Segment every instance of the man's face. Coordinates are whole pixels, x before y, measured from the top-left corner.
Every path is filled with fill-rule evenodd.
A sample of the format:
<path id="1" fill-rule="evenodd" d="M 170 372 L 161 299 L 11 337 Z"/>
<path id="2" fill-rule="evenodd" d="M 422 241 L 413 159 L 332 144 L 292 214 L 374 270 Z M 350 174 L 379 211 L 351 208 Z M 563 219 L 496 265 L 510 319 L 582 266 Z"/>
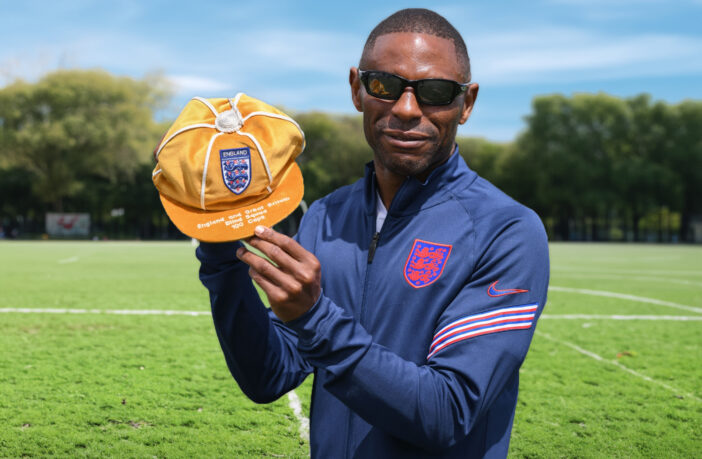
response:
<path id="1" fill-rule="evenodd" d="M 419 104 L 412 88 L 407 87 L 397 101 L 379 99 L 367 94 L 361 82 L 356 68 L 352 68 L 350 75 L 353 102 L 357 109 L 363 112 L 365 136 L 374 153 L 376 168 L 381 168 L 380 172 L 389 173 L 398 177 L 415 176 L 423 180 L 429 172 L 448 158 L 453 150 L 457 126 L 468 120 L 478 89 L 477 84 L 472 85 L 466 93 L 459 94 L 450 105 L 432 106 Z M 466 78 L 456 58 L 454 45 L 451 40 L 420 33 L 392 33 L 378 37 L 373 47 L 365 56 L 363 70 L 376 70 L 395 74 L 410 80 L 429 78 L 439 78 L 453 80 L 463 84 Z"/>

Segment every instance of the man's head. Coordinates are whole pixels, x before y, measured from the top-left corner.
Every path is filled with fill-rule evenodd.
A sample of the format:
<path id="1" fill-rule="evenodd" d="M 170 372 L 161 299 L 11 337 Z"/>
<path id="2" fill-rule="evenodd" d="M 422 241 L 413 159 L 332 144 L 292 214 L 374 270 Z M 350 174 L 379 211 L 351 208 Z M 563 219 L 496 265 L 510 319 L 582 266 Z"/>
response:
<path id="1" fill-rule="evenodd" d="M 457 126 L 468 119 L 478 92 L 478 84 L 472 84 L 464 88 L 451 84 L 428 82 L 410 85 L 400 84 L 401 90 L 388 91 L 377 81 L 364 81 L 379 98 L 369 94 L 360 76 L 358 68 L 351 68 L 349 77 L 354 105 L 364 114 L 364 129 L 367 140 L 375 152 L 376 167 L 397 176 L 416 176 L 421 179 L 450 156 L 453 150 Z M 362 71 L 376 71 L 394 74 L 406 80 L 441 79 L 466 84 L 470 79 L 470 64 L 465 45 L 460 35 L 447 20 L 432 11 L 421 9 L 408 9 L 397 12 L 380 23 L 368 37 L 359 66 Z M 455 89 L 456 96 L 452 99 L 445 96 L 447 88 Z M 438 98 L 434 90 L 440 91 Z"/>
<path id="2" fill-rule="evenodd" d="M 468 82 L 471 78 L 469 57 L 465 43 L 459 32 L 442 16 L 428 9 L 414 8 L 400 10 L 382 21 L 373 29 L 367 38 L 359 65 L 362 70 L 368 66 L 364 60 L 368 53 L 372 51 L 378 37 L 392 33 L 411 33 L 426 34 L 451 40 L 455 48 L 455 58 L 458 62 L 463 73 L 461 82 Z"/>

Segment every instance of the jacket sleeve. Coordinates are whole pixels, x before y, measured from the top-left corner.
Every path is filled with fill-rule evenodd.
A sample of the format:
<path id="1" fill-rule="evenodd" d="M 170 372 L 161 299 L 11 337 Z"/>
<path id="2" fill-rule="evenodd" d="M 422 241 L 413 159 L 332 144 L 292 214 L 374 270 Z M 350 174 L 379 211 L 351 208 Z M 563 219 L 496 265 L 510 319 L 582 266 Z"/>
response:
<path id="1" fill-rule="evenodd" d="M 195 252 L 201 263 L 200 280 L 209 291 L 213 320 L 218 338 L 230 371 L 244 393 L 254 402 L 265 403 L 273 401 L 299 385 L 313 369 L 297 351 L 297 334 L 282 323 L 273 313 L 264 306 L 248 274 L 248 266 L 236 257 L 236 250 L 242 245 L 238 242 L 213 244 L 202 242 Z"/>
<path id="2" fill-rule="evenodd" d="M 323 295 L 311 310 L 300 318 L 286 324 L 299 335 L 298 348 L 302 356 L 320 371 L 328 372 L 328 382 L 324 387 L 372 425 L 398 438 L 427 450 L 438 451 L 449 448 L 467 436 L 475 423 L 490 407 L 492 403 L 517 372 L 526 355 L 538 317 L 545 303 L 548 280 L 548 248 L 542 224 L 536 215 L 529 211 L 499 227 L 485 244 L 486 249 L 480 254 L 473 274 L 452 302 L 446 307 L 435 325 L 435 340 L 455 331 L 447 326 L 478 314 L 495 315 L 500 311 L 524 304 L 534 305 L 531 323 L 522 322 L 521 328 L 507 328 L 456 339 L 457 333 L 438 344 L 450 343 L 437 350 L 437 344 L 427 349 L 427 360 L 421 365 L 405 360 L 385 347 L 373 342 L 372 336 L 351 316 Z M 529 291 L 518 294 L 490 297 L 485 293 L 492 281 L 502 279 Z"/>

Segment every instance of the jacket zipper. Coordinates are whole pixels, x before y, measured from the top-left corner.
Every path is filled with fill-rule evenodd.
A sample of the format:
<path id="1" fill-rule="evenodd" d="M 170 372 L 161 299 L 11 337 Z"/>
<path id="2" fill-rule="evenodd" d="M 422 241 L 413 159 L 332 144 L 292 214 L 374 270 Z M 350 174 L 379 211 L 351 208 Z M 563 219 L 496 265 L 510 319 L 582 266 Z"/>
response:
<path id="1" fill-rule="evenodd" d="M 361 308 L 359 315 L 359 324 L 363 325 L 363 318 L 365 314 L 370 266 L 372 264 L 380 237 L 380 231 L 376 230 L 374 233 L 368 249 L 367 264 L 366 272 L 364 278 L 363 290 Z M 349 446 L 352 435 L 352 420 L 353 414 L 351 410 L 349 410 L 347 420 L 345 453 L 348 458 L 349 452 Z M 388 215 L 383 226 L 385 227 L 390 219 Z M 372 224 L 375 224 L 374 219 Z"/>
<path id="2" fill-rule="evenodd" d="M 380 233 L 376 231 L 373 236 L 368 250 L 367 263 L 368 265 L 372 264 L 375 253 L 380 236 Z M 366 290 L 368 281 L 370 265 L 366 270 L 363 288 L 362 303 L 359 315 L 359 323 L 362 323 L 366 305 Z M 352 434 L 352 413 L 350 409 L 346 421 L 346 447 L 345 449 L 347 457 L 349 453 L 349 446 Z"/>
<path id="3" fill-rule="evenodd" d="M 368 255 L 367 263 L 370 264 L 372 263 L 380 236 L 380 232 L 375 232 L 375 234 L 374 234 L 369 248 Z"/>

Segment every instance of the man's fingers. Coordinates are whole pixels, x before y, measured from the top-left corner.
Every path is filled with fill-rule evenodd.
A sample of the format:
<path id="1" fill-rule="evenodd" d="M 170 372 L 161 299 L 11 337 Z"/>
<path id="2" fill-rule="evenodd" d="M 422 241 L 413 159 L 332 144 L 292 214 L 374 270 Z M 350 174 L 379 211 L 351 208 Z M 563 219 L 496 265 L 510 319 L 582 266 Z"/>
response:
<path id="1" fill-rule="evenodd" d="M 318 260 L 315 256 L 299 245 L 296 241 L 269 228 L 263 227 L 257 227 L 257 230 L 262 228 L 262 231 L 258 231 L 259 235 L 252 238 L 248 243 L 253 247 L 259 250 L 267 256 L 277 264 L 283 272 L 290 274 L 295 280 L 303 285 L 308 285 L 319 281 L 319 275 L 321 268 Z"/>
<path id="2" fill-rule="evenodd" d="M 308 258 L 309 252 L 305 249 L 293 239 L 287 236 L 277 232 L 271 228 L 263 226 L 257 226 L 255 229 L 255 235 L 260 239 L 268 242 L 280 248 L 284 251 L 291 257 L 299 261 L 306 261 Z"/>
<path id="3" fill-rule="evenodd" d="M 287 272 L 292 273 L 299 269 L 299 262 L 288 254 L 284 249 L 272 243 L 257 237 L 253 237 L 247 243 L 256 249 L 257 249 L 269 258 L 283 270 Z"/>
<path id="4" fill-rule="evenodd" d="M 283 289 L 273 283 L 253 268 L 249 268 L 249 274 L 252 280 L 256 282 L 266 294 L 270 303 L 274 303 L 284 296 L 285 293 Z"/>
<path id="5" fill-rule="evenodd" d="M 293 277 L 287 274 L 264 258 L 242 247 L 237 250 L 237 257 L 250 266 L 251 269 L 260 277 L 270 283 L 286 291 L 298 291 L 300 287 Z M 258 278 L 255 279 L 258 283 Z M 259 283 L 262 288 L 264 287 Z"/>
<path id="6" fill-rule="evenodd" d="M 265 227 L 257 227 L 256 236 L 249 240 L 251 250 L 242 247 L 237 250 L 237 257 L 250 266 L 249 274 L 267 294 L 272 309 L 281 320 L 288 321 L 299 317 L 311 308 L 319 298 L 321 290 L 321 268 L 319 262 L 315 256 L 300 246 L 297 242 L 290 238 Z M 263 255 L 253 252 L 254 249 Z"/>

